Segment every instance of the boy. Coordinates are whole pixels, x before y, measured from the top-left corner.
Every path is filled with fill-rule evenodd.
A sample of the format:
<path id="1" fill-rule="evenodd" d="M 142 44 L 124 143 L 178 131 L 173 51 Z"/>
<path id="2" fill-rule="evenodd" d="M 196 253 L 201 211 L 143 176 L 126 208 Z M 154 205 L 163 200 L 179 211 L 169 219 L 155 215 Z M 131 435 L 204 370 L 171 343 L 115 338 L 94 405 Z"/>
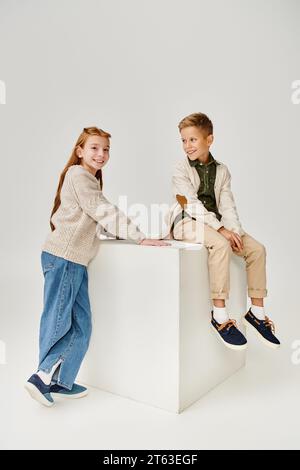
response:
<path id="1" fill-rule="evenodd" d="M 199 242 L 199 237 L 208 250 L 208 265 L 210 282 L 211 298 L 213 302 L 213 309 L 211 313 L 211 324 L 218 337 L 227 347 L 237 350 L 246 349 L 247 341 L 243 334 L 237 328 L 235 320 L 230 319 L 226 310 L 225 301 L 228 297 L 229 291 L 229 269 L 231 253 L 241 256 L 245 259 L 247 272 L 248 294 L 251 299 L 251 307 L 243 318 L 244 324 L 254 330 L 261 340 L 267 345 L 273 348 L 277 348 L 281 345 L 275 334 L 274 323 L 265 315 L 263 298 L 267 296 L 266 281 L 266 248 L 242 229 L 230 185 L 231 177 L 229 170 L 225 165 L 215 159 L 210 152 L 210 147 L 213 142 L 213 125 L 210 119 L 204 113 L 194 113 L 182 119 L 178 126 L 180 133 L 186 158 L 175 166 L 172 182 L 174 195 L 177 201 L 173 207 L 172 214 L 172 227 L 171 232 L 174 239 L 192 242 Z"/>

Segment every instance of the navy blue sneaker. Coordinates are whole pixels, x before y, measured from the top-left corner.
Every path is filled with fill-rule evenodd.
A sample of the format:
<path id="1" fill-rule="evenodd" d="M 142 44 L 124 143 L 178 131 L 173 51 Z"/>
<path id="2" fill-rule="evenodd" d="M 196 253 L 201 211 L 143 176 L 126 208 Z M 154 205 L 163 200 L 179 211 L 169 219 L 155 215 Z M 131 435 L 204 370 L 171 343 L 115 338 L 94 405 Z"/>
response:
<path id="1" fill-rule="evenodd" d="M 28 380 L 25 385 L 25 388 L 29 393 L 33 399 L 46 406 L 52 406 L 54 403 L 54 401 L 50 394 L 50 385 L 46 385 L 37 374 L 33 374 Z"/>
<path id="2" fill-rule="evenodd" d="M 230 319 L 224 323 L 220 324 L 214 319 L 213 315 L 213 311 L 211 311 L 211 317 L 212 315 L 211 323 L 214 330 L 224 345 L 231 349 L 236 350 L 243 350 L 247 348 L 247 341 L 244 335 L 240 332 L 236 326 L 236 320 Z"/>
<path id="3" fill-rule="evenodd" d="M 69 390 L 57 384 L 55 384 L 51 385 L 50 390 L 51 396 L 54 398 L 60 398 L 58 397 L 75 399 L 77 398 L 81 398 L 87 395 L 89 393 L 88 392 L 87 388 L 78 384 L 74 383 L 71 390 Z"/>
<path id="4" fill-rule="evenodd" d="M 276 338 L 275 334 L 275 327 L 273 322 L 266 316 L 264 320 L 260 320 L 252 313 L 251 308 L 246 314 L 243 319 L 243 323 L 249 328 L 253 330 L 263 343 L 272 348 L 277 349 L 280 345 L 280 341 Z"/>

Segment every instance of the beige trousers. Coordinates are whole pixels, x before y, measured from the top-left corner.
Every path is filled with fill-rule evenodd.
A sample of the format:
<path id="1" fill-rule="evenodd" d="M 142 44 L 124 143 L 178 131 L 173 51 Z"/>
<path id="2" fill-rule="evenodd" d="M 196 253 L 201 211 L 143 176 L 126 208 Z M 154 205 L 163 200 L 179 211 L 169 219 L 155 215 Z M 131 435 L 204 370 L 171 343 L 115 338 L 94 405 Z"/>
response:
<path id="1" fill-rule="evenodd" d="M 229 271 L 231 254 L 233 253 L 244 258 L 246 263 L 247 280 L 249 297 L 254 298 L 262 298 L 267 296 L 266 281 L 266 251 L 265 246 L 256 240 L 247 233 L 241 237 L 243 242 L 243 250 L 238 252 L 232 250 L 230 242 L 222 235 L 217 231 L 206 224 L 202 224 L 186 217 L 175 225 L 173 232 L 174 239 L 189 242 L 200 242 L 204 244 L 208 250 L 208 266 L 211 296 L 211 299 L 228 299 L 229 295 L 230 283 Z"/>

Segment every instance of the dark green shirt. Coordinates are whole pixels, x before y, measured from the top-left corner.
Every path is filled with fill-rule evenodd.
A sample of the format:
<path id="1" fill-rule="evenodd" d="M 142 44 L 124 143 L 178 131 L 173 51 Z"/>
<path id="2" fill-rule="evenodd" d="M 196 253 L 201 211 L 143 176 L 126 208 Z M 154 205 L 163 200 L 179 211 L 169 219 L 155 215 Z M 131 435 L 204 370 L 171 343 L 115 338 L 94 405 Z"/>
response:
<path id="1" fill-rule="evenodd" d="M 195 168 L 197 170 L 200 180 L 200 185 L 198 191 L 198 198 L 209 212 L 214 212 L 219 222 L 222 216 L 218 211 L 216 202 L 214 189 L 216 174 L 217 165 L 220 165 L 213 157 L 209 151 L 209 158 L 208 163 L 201 163 L 198 159 L 194 160 L 188 159 L 190 166 Z"/>

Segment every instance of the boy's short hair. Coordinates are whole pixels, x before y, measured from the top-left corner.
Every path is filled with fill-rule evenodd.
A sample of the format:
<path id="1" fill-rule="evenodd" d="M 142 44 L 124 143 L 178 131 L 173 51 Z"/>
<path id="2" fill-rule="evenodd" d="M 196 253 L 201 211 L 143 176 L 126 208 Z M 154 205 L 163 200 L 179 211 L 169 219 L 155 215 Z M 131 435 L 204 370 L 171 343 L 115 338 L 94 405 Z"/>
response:
<path id="1" fill-rule="evenodd" d="M 206 114 L 202 113 L 198 112 L 200 113 L 194 113 L 187 116 L 182 119 L 178 125 L 179 131 L 186 127 L 194 126 L 199 128 L 203 131 L 205 132 L 206 136 L 213 134 L 213 126 L 212 122 Z"/>

